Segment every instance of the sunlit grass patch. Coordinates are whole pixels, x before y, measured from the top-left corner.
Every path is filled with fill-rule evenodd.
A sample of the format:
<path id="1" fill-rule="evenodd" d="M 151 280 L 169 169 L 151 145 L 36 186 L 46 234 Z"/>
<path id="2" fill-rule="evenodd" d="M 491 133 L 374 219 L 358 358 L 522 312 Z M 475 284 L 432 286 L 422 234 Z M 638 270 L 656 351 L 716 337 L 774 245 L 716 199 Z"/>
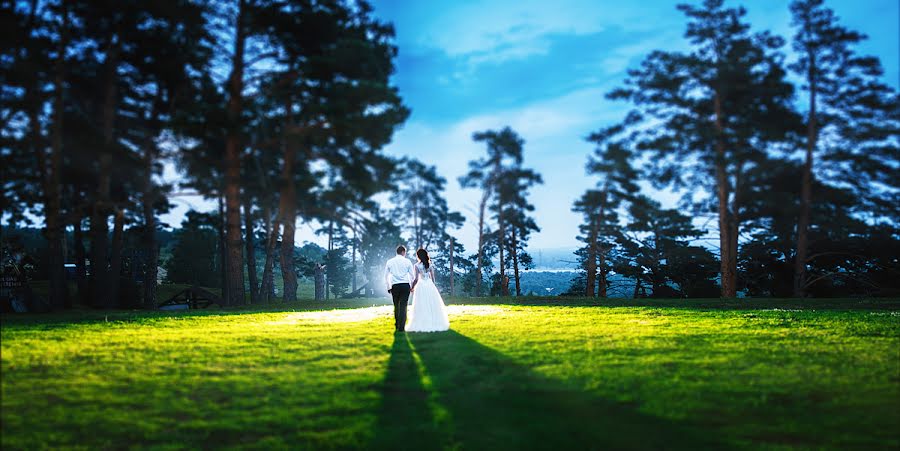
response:
<path id="1" fill-rule="evenodd" d="M 816 310 L 759 305 L 757 309 L 620 305 L 611 307 L 555 301 L 526 305 L 451 302 L 448 307 L 452 331 L 444 333 L 394 335 L 392 328 L 392 306 L 381 303 L 294 304 L 254 311 L 229 310 L 179 313 L 105 312 L 3 318 L 0 333 L 0 368 L 2 372 L 2 441 L 3 449 L 160 447 L 309 448 L 396 448 L 413 442 L 436 448 L 499 449 L 554 448 L 560 449 L 657 447 L 691 449 L 718 447 L 857 448 L 897 448 L 900 396 L 900 317 L 895 310 Z"/>
<path id="2" fill-rule="evenodd" d="M 393 318 L 393 307 L 388 305 L 369 307 L 306 311 L 288 313 L 281 318 L 269 323 L 275 325 L 296 324 L 306 322 L 331 323 L 358 322 L 389 319 Z M 477 305 L 472 306 L 466 305 L 453 305 L 447 307 L 448 316 L 452 317 L 456 316 L 463 317 L 473 315 L 489 315 L 501 313 L 505 310 L 499 306 Z M 412 306 L 408 310 L 412 312 Z"/>

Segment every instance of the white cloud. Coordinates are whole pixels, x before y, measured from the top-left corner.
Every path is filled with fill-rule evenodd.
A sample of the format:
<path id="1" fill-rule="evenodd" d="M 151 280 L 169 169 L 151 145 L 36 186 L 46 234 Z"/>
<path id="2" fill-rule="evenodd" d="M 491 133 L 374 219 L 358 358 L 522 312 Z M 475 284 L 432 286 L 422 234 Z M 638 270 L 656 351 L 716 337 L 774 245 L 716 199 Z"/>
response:
<path id="1" fill-rule="evenodd" d="M 597 69 L 606 74 L 614 74 L 623 72 L 631 66 L 634 59 L 641 60 L 652 51 L 658 49 L 665 49 L 668 51 L 678 50 L 687 47 L 686 42 L 680 38 L 680 32 L 673 32 L 672 31 L 659 33 L 649 38 L 625 45 L 606 50 L 606 56 L 602 58 Z"/>
<path id="2" fill-rule="evenodd" d="M 421 31 L 417 44 L 427 48 L 437 48 L 449 56 L 465 58 L 472 66 L 484 63 L 495 63 L 537 55 L 545 54 L 549 49 L 553 35 L 583 35 L 599 32 L 612 25 L 630 31 L 646 31 L 658 25 L 658 19 L 672 11 L 659 8 L 635 8 L 633 3 L 624 8 L 620 3 L 609 0 L 562 0 L 551 2 L 544 0 L 497 0 L 489 2 L 454 2 L 439 15 L 427 16 L 425 20 L 417 24 Z"/>

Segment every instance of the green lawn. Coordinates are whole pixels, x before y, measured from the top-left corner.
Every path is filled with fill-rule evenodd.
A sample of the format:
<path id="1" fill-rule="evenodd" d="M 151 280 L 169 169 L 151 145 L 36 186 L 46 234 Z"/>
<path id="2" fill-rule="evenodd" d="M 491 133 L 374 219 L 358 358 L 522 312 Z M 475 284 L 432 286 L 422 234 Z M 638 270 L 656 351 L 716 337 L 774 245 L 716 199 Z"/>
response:
<path id="1" fill-rule="evenodd" d="M 366 301 L 283 304 L 260 310 L 221 310 L 179 313 L 81 312 L 3 317 L 0 330 L 2 365 L 2 449 L 214 448 L 224 446 L 260 449 L 292 448 L 461 449 L 784 448 L 898 449 L 900 445 L 900 302 L 842 301 L 650 301 L 524 300 L 524 306 L 484 299 L 450 307 L 452 330 L 446 333 L 393 335 L 389 307 Z"/>

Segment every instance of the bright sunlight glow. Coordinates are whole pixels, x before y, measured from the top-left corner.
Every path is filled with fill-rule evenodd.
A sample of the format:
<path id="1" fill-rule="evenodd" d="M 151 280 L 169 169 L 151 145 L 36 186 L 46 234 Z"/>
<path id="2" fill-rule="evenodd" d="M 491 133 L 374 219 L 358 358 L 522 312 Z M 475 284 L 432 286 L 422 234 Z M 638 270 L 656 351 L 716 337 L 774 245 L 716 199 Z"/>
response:
<path id="1" fill-rule="evenodd" d="M 361 322 L 375 320 L 380 317 L 391 318 L 393 314 L 393 305 L 383 305 L 364 308 L 294 312 L 286 314 L 282 320 L 270 322 L 270 324 L 276 325 L 295 324 L 303 322 L 327 323 Z M 467 305 L 452 305 L 447 307 L 448 316 L 465 315 L 492 315 L 504 312 L 503 308 L 497 306 Z"/>

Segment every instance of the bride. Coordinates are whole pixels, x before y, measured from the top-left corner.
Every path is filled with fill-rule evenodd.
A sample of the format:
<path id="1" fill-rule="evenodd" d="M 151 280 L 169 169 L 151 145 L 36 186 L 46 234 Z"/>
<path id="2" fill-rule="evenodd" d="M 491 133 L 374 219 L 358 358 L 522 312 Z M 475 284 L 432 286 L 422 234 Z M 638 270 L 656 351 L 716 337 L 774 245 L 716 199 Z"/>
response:
<path id="1" fill-rule="evenodd" d="M 430 332 L 445 331 L 449 329 L 449 321 L 442 298 L 434 282 L 434 269 L 431 265 L 430 258 L 424 249 L 419 249 L 416 253 L 418 260 L 415 266 L 415 277 L 411 289 L 413 296 L 413 303 L 410 323 L 405 329 L 409 332 Z"/>

